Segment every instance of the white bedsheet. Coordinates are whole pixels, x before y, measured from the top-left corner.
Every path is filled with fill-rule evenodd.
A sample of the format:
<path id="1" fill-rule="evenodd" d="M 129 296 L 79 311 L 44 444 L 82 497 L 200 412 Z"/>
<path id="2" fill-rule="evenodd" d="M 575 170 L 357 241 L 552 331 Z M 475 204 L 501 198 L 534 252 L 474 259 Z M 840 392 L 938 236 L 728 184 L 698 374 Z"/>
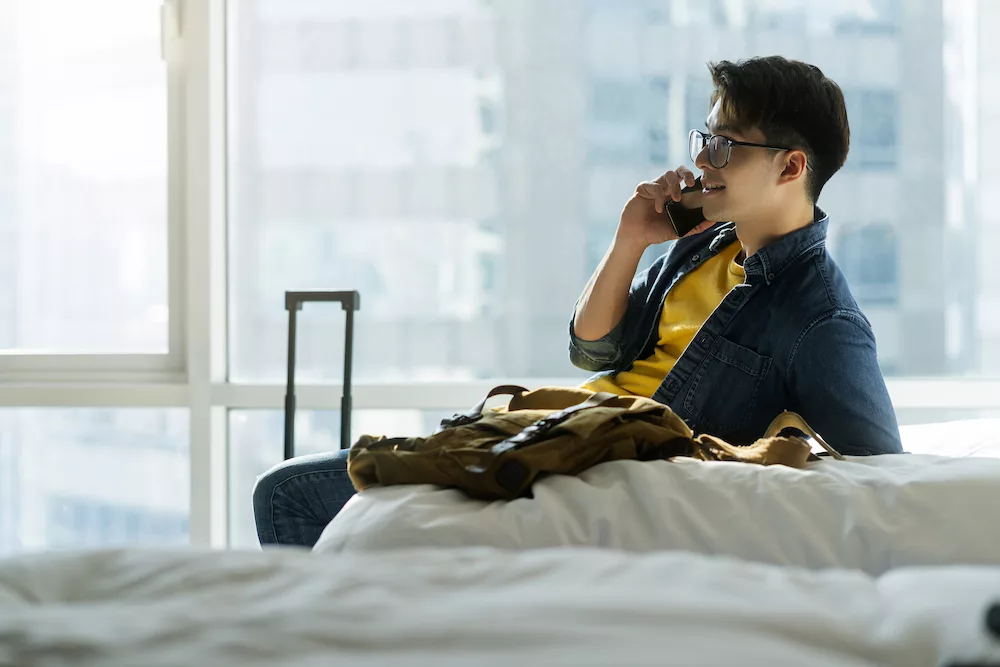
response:
<path id="1" fill-rule="evenodd" d="M 519 665 L 763 665 L 799 667 L 935 667 L 948 660 L 1000 659 L 1000 643 L 989 641 L 983 623 L 985 608 L 1000 597 L 1000 569 L 960 567 L 895 571 L 877 579 L 849 571 L 810 572 L 679 553 L 642 555 L 608 550 L 557 549 L 515 553 L 477 549 L 346 555 L 333 558 L 292 550 L 262 552 L 130 551 L 30 556 L 0 562 L 0 665 L 106 667 L 209 665 L 221 667 L 352 665 L 504 666 Z"/>
<path id="2" fill-rule="evenodd" d="M 673 462 L 615 462 L 598 466 L 577 477 L 555 476 L 535 484 L 533 498 L 491 503 L 470 500 L 458 491 L 425 486 L 404 486 L 370 490 L 355 497 L 327 528 L 315 549 L 322 552 L 372 551 L 423 546 L 447 547 L 481 545 L 510 549 L 528 549 L 569 545 L 611 547 L 641 552 L 671 549 L 738 557 L 761 562 L 813 568 L 848 567 L 878 575 L 895 567 L 961 563 L 1000 565 L 1000 458 L 950 457 L 914 454 L 902 456 L 857 457 L 845 462 L 828 460 L 811 464 L 807 470 L 685 460 Z M 1000 433 L 988 422 L 967 422 L 908 430 L 905 446 L 912 451 L 941 451 L 954 442 L 966 453 L 1000 445 Z"/>
<path id="3" fill-rule="evenodd" d="M 965 457 L 970 456 L 1000 458 L 1000 419 L 978 419 L 962 421 L 905 426 L 900 429 L 904 447 L 909 452 L 916 454 L 927 454 L 957 457 Z"/>

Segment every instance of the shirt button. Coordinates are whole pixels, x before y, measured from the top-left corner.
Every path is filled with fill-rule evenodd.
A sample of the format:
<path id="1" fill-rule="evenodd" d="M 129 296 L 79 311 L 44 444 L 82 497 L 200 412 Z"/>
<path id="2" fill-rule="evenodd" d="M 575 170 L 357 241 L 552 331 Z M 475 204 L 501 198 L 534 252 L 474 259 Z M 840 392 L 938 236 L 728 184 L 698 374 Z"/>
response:
<path id="1" fill-rule="evenodd" d="M 773 281 L 775 278 L 775 274 L 773 273 L 768 273 L 767 276 L 768 281 Z"/>
<path id="2" fill-rule="evenodd" d="M 700 254 L 695 254 L 692 258 L 691 262 L 696 263 L 700 260 Z"/>

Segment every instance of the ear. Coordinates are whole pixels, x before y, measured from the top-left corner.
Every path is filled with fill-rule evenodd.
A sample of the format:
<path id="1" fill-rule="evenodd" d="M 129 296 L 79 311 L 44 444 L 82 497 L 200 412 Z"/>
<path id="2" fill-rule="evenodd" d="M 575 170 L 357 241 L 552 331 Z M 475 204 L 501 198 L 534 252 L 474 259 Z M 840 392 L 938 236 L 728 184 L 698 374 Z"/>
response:
<path id="1" fill-rule="evenodd" d="M 779 177 L 779 183 L 791 183 L 805 176 L 807 168 L 807 158 L 805 153 L 800 150 L 790 150 L 785 153 L 783 169 Z"/>

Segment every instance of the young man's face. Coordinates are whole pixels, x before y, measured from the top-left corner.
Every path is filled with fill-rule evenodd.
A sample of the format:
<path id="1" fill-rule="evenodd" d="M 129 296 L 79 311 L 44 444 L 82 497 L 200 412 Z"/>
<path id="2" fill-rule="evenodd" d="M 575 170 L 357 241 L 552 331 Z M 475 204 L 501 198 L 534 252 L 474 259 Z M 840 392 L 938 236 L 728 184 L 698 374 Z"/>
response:
<path id="1" fill-rule="evenodd" d="M 710 162 L 707 147 L 698 155 L 696 166 L 702 170 L 703 186 L 724 186 L 718 189 L 710 189 L 701 199 L 706 220 L 725 221 L 743 222 L 755 220 L 763 215 L 774 206 L 778 193 L 778 182 L 785 163 L 776 157 L 776 151 L 756 147 L 732 146 L 728 164 L 721 168 L 714 168 Z M 736 141 L 766 144 L 766 137 L 756 128 L 740 131 L 725 125 L 719 117 L 721 103 L 717 101 L 707 120 L 708 131 Z"/>

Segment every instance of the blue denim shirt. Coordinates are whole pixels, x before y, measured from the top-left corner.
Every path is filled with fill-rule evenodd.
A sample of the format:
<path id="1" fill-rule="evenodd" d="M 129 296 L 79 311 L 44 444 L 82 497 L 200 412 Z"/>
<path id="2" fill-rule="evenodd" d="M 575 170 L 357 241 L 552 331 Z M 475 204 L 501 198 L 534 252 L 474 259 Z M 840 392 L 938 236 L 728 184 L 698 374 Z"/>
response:
<path id="1" fill-rule="evenodd" d="M 785 409 L 800 413 L 832 446 L 848 456 L 902 452 L 897 422 L 877 359 L 875 336 L 850 291 L 845 278 L 825 247 L 829 218 L 817 207 L 815 222 L 766 246 L 744 262 L 746 281 L 732 290 L 709 317 L 651 398 L 670 406 L 697 433 L 707 432 L 736 444 L 749 444 L 761 436 L 774 418 Z M 651 356 L 658 341 L 658 327 L 665 296 L 679 280 L 737 239 L 733 223 L 720 223 L 704 233 L 674 242 L 667 252 L 633 280 L 625 315 L 608 335 L 594 342 L 577 338 L 570 321 L 570 357 L 575 366 L 607 376 L 629 369 L 634 361 Z"/>

